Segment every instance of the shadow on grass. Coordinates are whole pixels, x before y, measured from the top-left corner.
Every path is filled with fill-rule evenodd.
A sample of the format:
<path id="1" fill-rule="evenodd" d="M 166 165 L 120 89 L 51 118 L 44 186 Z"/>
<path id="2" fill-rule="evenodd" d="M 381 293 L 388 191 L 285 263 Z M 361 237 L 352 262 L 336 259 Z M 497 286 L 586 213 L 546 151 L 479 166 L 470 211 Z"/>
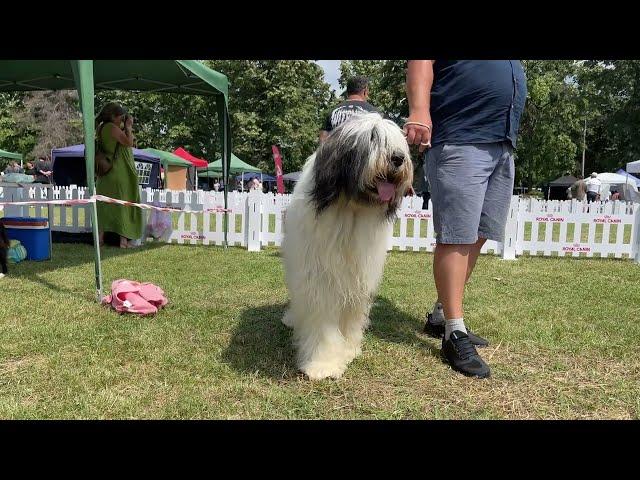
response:
<path id="1" fill-rule="evenodd" d="M 297 369 L 295 365 L 295 351 L 292 341 L 292 331 L 280 322 L 287 307 L 286 303 L 251 307 L 243 311 L 236 327 L 232 334 L 231 341 L 222 356 L 223 360 L 236 370 L 245 373 L 255 374 L 279 380 L 284 379 L 290 379 L 298 375 Z"/>
<path id="2" fill-rule="evenodd" d="M 37 283 L 48 290 L 60 293 L 72 293 L 76 291 L 71 288 L 66 288 L 53 284 L 40 276 L 44 273 L 81 265 L 94 263 L 94 250 L 93 245 L 81 244 L 69 244 L 53 243 L 52 260 L 38 261 L 26 261 L 10 265 L 10 276 L 25 279 Z M 125 256 L 162 247 L 165 243 L 148 243 L 141 247 L 132 249 L 122 249 L 110 246 L 101 247 L 100 252 L 102 261 L 113 258 Z M 92 285 L 96 278 L 92 275 L 86 279 Z"/>
<path id="3" fill-rule="evenodd" d="M 278 380 L 293 378 L 300 375 L 295 364 L 295 349 L 292 342 L 292 331 L 281 323 L 287 304 L 275 304 L 248 308 L 242 312 L 238 325 L 232 333 L 231 340 L 222 357 L 232 368 L 240 372 L 254 374 Z M 437 340 L 431 341 L 418 335 L 421 327 L 415 318 L 398 309 L 391 301 L 384 297 L 378 297 L 371 311 L 371 324 L 367 334 L 389 342 L 404 344 L 425 349 L 432 355 L 439 357 L 440 351 Z"/>
<path id="4" fill-rule="evenodd" d="M 370 319 L 371 323 L 368 330 L 368 334 L 389 342 L 413 346 L 417 348 L 424 348 L 433 356 L 440 357 L 440 342 L 425 335 L 420 335 L 424 324 L 422 319 L 418 319 L 408 314 L 400 309 L 386 297 L 378 296 L 375 300 L 370 313 Z"/>

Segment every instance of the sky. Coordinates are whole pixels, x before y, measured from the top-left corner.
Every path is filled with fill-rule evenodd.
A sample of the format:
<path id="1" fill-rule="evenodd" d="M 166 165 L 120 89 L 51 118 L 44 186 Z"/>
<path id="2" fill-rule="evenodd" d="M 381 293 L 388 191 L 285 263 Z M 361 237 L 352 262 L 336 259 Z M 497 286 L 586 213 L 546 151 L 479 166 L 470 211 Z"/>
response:
<path id="1" fill-rule="evenodd" d="M 337 94 L 341 94 L 341 89 L 338 83 L 338 81 L 340 74 L 339 68 L 341 60 L 317 60 L 317 63 L 324 69 L 325 75 L 325 81 L 331 85 L 331 88 L 335 90 Z"/>

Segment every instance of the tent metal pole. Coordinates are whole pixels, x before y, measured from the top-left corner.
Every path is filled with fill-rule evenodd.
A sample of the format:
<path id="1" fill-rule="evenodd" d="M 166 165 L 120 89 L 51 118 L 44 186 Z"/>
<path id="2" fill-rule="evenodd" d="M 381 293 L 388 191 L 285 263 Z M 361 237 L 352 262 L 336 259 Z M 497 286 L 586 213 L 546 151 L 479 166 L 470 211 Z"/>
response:
<path id="1" fill-rule="evenodd" d="M 93 60 L 72 60 L 71 63 L 79 96 L 83 119 L 84 131 L 86 174 L 87 187 L 91 195 L 95 195 L 96 191 L 94 178 L 95 162 L 95 146 L 94 139 L 95 135 L 94 112 L 94 91 Z M 95 202 L 90 204 L 92 229 L 94 244 L 94 256 L 95 270 L 96 292 L 97 301 L 101 303 L 103 290 L 102 277 L 97 210 L 97 206 Z"/>
<path id="2" fill-rule="evenodd" d="M 228 190 L 229 172 L 231 153 L 231 147 L 230 124 L 229 126 L 230 119 L 227 105 L 225 100 L 222 106 L 223 132 L 224 132 L 223 141 L 223 159 L 222 166 L 224 181 L 224 200 L 225 216 L 224 245 L 225 249 L 228 248 L 228 236 L 229 224 L 228 203 Z"/>
<path id="3" fill-rule="evenodd" d="M 227 157 L 230 150 L 229 116 L 225 98 L 217 98 L 216 102 L 218 123 L 219 130 L 218 135 L 220 139 L 221 152 L 222 156 L 222 174 L 224 181 L 223 196 L 224 194 L 224 208 L 225 210 L 223 218 L 224 234 L 224 249 L 228 248 L 228 226 L 229 222 L 228 207 L 228 181 L 229 177 Z"/>

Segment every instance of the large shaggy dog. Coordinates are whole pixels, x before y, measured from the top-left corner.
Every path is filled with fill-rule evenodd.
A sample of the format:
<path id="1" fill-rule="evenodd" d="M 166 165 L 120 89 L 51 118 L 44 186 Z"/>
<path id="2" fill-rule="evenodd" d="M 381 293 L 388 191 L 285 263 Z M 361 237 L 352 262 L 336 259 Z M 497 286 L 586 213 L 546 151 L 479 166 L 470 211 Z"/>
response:
<path id="1" fill-rule="evenodd" d="M 413 169 L 407 142 L 400 127 L 374 113 L 354 117 L 336 129 L 307 161 L 287 209 L 282 249 L 286 281 L 291 301 L 282 322 L 294 329 L 298 366 L 310 379 L 339 378 L 353 359 L 360 354 L 363 332 L 368 324 L 370 307 L 383 272 L 388 239 L 399 203 L 412 184 Z"/>

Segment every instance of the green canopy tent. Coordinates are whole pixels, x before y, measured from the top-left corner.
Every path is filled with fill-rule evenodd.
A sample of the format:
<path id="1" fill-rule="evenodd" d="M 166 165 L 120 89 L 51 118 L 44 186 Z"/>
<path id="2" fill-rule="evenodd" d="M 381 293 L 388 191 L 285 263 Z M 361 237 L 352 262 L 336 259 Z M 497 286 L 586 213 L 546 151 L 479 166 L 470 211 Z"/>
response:
<path id="1" fill-rule="evenodd" d="M 244 176 L 245 172 L 263 173 L 260 169 L 246 163 L 232 153 L 231 154 L 231 162 L 229 168 L 229 174 L 236 174 L 240 173 Z M 209 178 L 211 173 L 222 173 L 222 160 L 220 159 L 210 163 L 206 167 L 198 170 L 202 173 L 197 174 L 199 178 Z M 225 176 L 225 191 L 227 188 L 227 182 Z"/>
<path id="2" fill-rule="evenodd" d="M 232 153 L 231 156 L 231 161 L 229 167 L 229 173 L 234 174 L 245 172 L 252 172 L 259 173 L 262 171 L 258 168 L 253 166 L 246 163 L 240 159 Z M 209 163 L 207 168 L 198 169 L 200 173 L 199 174 L 200 177 L 206 176 L 206 173 L 210 172 L 215 173 L 222 173 L 222 159 L 215 160 L 217 161 Z"/>
<path id="3" fill-rule="evenodd" d="M 143 150 L 148 152 L 160 158 L 163 168 L 167 168 L 168 165 L 180 166 L 184 166 L 188 167 L 193 166 L 191 163 L 174 154 L 171 152 L 164 151 L 152 148 L 147 148 Z"/>
<path id="4" fill-rule="evenodd" d="M 7 158 L 15 160 L 20 160 L 21 165 L 22 167 L 23 157 L 21 154 L 6 151 L 2 149 L 0 149 L 0 157 L 5 158 Z"/>
<path id="5" fill-rule="evenodd" d="M 193 164 L 171 152 L 169 152 L 152 148 L 147 148 L 143 150 L 159 158 L 161 162 L 165 172 L 165 182 L 168 177 L 169 166 L 180 167 L 188 169 L 194 167 Z M 166 182 L 165 187 L 166 189 Z"/>
<path id="6" fill-rule="evenodd" d="M 49 60 L 40 61 L 19 60 L 0 60 L 0 92 L 77 89 L 83 118 L 87 184 L 91 194 L 95 194 L 94 170 L 95 154 L 94 147 L 95 129 L 94 90 L 124 90 L 145 92 L 208 95 L 216 98 L 220 139 L 222 148 L 223 174 L 225 181 L 224 201 L 227 208 L 227 184 L 231 147 L 230 122 L 228 108 L 228 80 L 226 76 L 207 67 L 198 61 L 188 60 Z M 102 277 L 98 236 L 98 224 L 96 206 L 92 204 L 92 225 L 95 249 L 96 288 L 99 302 L 102 295 Z M 227 247 L 228 214 L 225 213 L 224 235 Z"/>

